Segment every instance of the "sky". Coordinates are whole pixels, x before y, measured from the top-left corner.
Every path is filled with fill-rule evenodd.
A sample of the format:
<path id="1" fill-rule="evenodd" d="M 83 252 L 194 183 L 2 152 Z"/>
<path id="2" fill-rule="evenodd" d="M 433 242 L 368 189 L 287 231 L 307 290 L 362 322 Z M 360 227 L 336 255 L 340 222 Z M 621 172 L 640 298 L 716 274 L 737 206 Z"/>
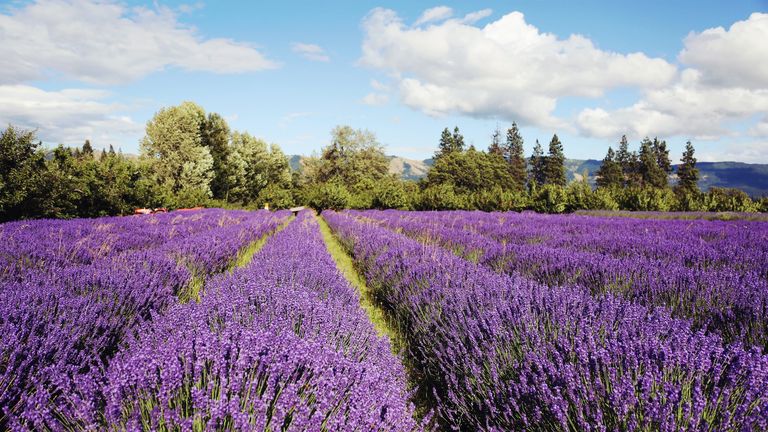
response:
<path id="1" fill-rule="evenodd" d="M 339 124 L 373 131 L 388 153 L 417 160 L 432 157 L 444 127 L 459 127 L 468 143 L 485 150 L 494 129 L 519 124 L 528 154 L 537 139 L 545 146 L 556 132 L 569 158 L 599 159 L 626 134 L 635 149 L 645 135 L 667 140 L 674 160 L 679 159 L 686 141 L 693 141 L 700 161 L 734 161 L 768 163 L 768 0 L 712 1 L 547 1 L 399 2 L 347 1 L 235 2 L 42 0 L 0 2 L 0 123 L 35 129 L 45 145 L 80 145 L 88 138 L 97 149 L 112 145 L 127 153 L 138 153 L 146 122 L 160 109 L 189 100 L 223 116 L 232 128 L 280 145 L 287 154 L 312 154 L 331 142 L 330 131 Z"/>

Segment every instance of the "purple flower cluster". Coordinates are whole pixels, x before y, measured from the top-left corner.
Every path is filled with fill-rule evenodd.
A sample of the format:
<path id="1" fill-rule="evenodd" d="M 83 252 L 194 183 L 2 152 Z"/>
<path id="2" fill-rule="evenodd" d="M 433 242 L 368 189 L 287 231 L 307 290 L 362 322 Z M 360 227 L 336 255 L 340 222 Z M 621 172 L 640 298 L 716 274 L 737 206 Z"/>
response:
<path id="1" fill-rule="evenodd" d="M 488 267 L 511 274 L 518 274 L 552 286 L 562 285 L 582 287 L 597 296 L 610 292 L 647 306 L 661 306 L 669 309 L 673 316 L 692 319 L 694 327 L 718 333 L 728 342 L 739 341 L 768 351 L 768 224 L 759 222 L 693 221 L 618 219 L 562 215 L 558 216 L 514 213 L 365 211 L 351 213 L 399 230 L 410 236 L 445 246 Z"/>
<path id="2" fill-rule="evenodd" d="M 124 351 L 111 362 L 108 374 L 106 420 L 108 428 L 135 430 L 250 430 L 367 431 L 414 430 L 416 426 L 408 400 L 403 366 L 391 352 L 388 339 L 378 336 L 361 308 L 356 293 L 339 272 L 326 249 L 312 212 L 302 212 L 291 224 L 270 238 L 248 266 L 212 279 L 200 303 L 178 304 L 170 308 L 165 316 L 146 325 Z"/>
<path id="3" fill-rule="evenodd" d="M 724 343 L 719 335 L 692 330 L 690 321 L 673 318 L 665 308 L 650 308 L 609 293 L 595 297 L 587 290 L 567 283 L 549 286 L 518 274 L 500 274 L 459 257 L 445 249 L 420 242 L 353 216 L 360 213 L 336 213 L 327 211 L 322 214 L 353 254 L 357 264 L 364 272 L 369 285 L 390 319 L 399 323 L 406 344 L 405 361 L 414 368 L 420 402 L 434 410 L 437 428 L 463 430 L 703 430 L 768 430 L 768 358 L 757 349 Z M 506 218 L 507 214 L 490 214 L 488 218 Z"/>
<path id="4" fill-rule="evenodd" d="M 175 295 L 192 280 L 190 271 L 174 252 L 189 244 L 192 237 L 203 237 L 212 241 L 231 242 L 242 247 L 250 238 L 266 235 L 288 217 L 289 213 L 206 211 L 179 215 L 172 214 L 137 218 L 106 218 L 87 220 L 15 222 L 0 226 L 0 276 L 0 429 L 76 429 L 97 419 L 108 362 L 126 341 L 141 325 L 176 302 Z M 204 256 L 208 247 L 206 243 L 195 243 L 197 248 L 187 250 L 189 256 Z"/>

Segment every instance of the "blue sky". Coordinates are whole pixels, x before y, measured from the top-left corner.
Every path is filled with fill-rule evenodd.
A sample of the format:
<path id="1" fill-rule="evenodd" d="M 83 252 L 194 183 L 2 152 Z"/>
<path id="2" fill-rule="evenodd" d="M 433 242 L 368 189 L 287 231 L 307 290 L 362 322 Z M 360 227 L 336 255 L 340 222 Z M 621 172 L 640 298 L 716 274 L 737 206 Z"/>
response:
<path id="1" fill-rule="evenodd" d="M 328 144 L 330 130 L 339 123 L 372 130 L 390 153 L 421 160 L 433 154 L 442 128 L 459 125 L 468 142 L 485 149 L 495 126 L 505 129 L 514 121 L 520 124 L 528 153 L 537 138 L 545 145 L 555 132 L 562 138 L 568 158 L 598 158 L 626 132 L 635 147 L 645 134 L 667 139 L 677 160 L 687 139 L 693 140 L 701 160 L 731 160 L 768 163 L 768 14 L 767 1 L 588 1 L 368 2 L 96 2 L 81 0 L 42 0 L 35 2 L 6 2 L 0 9 L 0 122 L 35 128 L 46 143 L 78 144 L 88 137 L 97 148 L 111 144 L 136 154 L 145 123 L 159 108 L 191 100 L 226 117 L 231 127 L 279 144 L 289 154 L 310 154 Z"/>

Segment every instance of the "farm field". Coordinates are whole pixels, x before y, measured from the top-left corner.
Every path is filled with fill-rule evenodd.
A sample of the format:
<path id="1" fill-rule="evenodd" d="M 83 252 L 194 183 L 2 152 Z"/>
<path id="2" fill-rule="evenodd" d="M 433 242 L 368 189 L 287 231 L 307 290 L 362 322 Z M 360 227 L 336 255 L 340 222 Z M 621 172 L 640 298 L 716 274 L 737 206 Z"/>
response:
<path id="1" fill-rule="evenodd" d="M 671 220 L 523 213 L 368 211 L 280 212 L 207 209 L 136 217 L 10 222 L 0 226 L 0 430 L 257 430 L 262 431 L 565 430 L 768 430 L 768 223 L 759 221 Z"/>

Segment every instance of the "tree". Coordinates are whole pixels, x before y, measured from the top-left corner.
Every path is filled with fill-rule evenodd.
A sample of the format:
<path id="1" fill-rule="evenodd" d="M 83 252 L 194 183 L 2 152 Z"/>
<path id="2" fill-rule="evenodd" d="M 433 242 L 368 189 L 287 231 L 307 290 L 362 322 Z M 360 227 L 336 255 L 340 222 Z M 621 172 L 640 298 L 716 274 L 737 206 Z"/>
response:
<path id="1" fill-rule="evenodd" d="M 210 113 L 201 124 L 201 144 L 209 150 L 212 158 L 212 163 L 213 175 L 210 185 L 212 194 L 216 198 L 226 198 L 229 187 L 228 180 L 231 174 L 227 171 L 228 165 L 230 129 L 224 118 L 216 113 Z"/>
<path id="2" fill-rule="evenodd" d="M 81 157 L 85 159 L 92 159 L 94 156 L 94 150 L 89 140 L 86 139 L 83 145 L 82 149 L 80 153 Z"/>
<path id="3" fill-rule="evenodd" d="M 504 150 L 501 144 L 501 132 L 497 127 L 494 131 L 492 135 L 491 143 L 488 149 L 488 153 L 497 155 L 502 156 L 504 155 Z"/>
<path id="4" fill-rule="evenodd" d="M 669 151 L 665 140 L 658 140 L 658 138 L 654 138 L 653 144 L 652 146 L 657 159 L 657 163 L 660 168 L 668 175 L 673 172 L 671 161 L 669 155 Z"/>
<path id="5" fill-rule="evenodd" d="M 657 153 L 654 148 L 654 144 L 647 137 L 642 141 L 639 153 L 639 161 L 638 170 L 643 186 L 648 186 L 654 188 L 664 188 L 668 186 L 667 175 L 665 171 L 660 167 L 658 162 L 659 158 Z"/>
<path id="6" fill-rule="evenodd" d="M 530 160 L 529 187 L 533 189 L 543 185 L 546 179 L 545 172 L 546 156 L 544 156 L 542 147 L 537 138 Z"/>
<path id="7" fill-rule="evenodd" d="M 330 145 L 324 148 L 315 174 L 316 178 L 311 180 L 316 183 L 326 182 L 337 177 L 354 189 L 359 184 L 367 179 L 376 181 L 387 175 L 389 167 L 389 161 L 383 151 L 383 147 L 372 132 L 366 130 L 354 129 L 349 126 L 338 126 L 331 131 L 332 141 Z"/>
<path id="8" fill-rule="evenodd" d="M 464 151 L 464 139 L 460 132 L 458 127 L 456 126 L 452 134 L 447 127 L 442 131 L 438 150 L 435 154 L 435 159 L 438 159 L 443 156 L 451 153 Z"/>
<path id="9" fill-rule="evenodd" d="M 0 220 L 10 220 L 34 215 L 34 195 L 43 189 L 43 175 L 46 169 L 44 155 L 36 142 L 36 135 L 34 131 L 18 129 L 10 125 L 0 135 Z"/>
<path id="10" fill-rule="evenodd" d="M 520 190 L 524 189 L 527 175 L 527 164 L 524 155 L 524 142 L 517 125 L 513 122 L 512 127 L 507 130 L 505 147 L 504 148 L 505 158 L 509 164 L 510 168 L 510 173 L 516 185 L 516 189 Z"/>
<path id="11" fill-rule="evenodd" d="M 690 140 L 686 142 L 686 147 L 681 159 L 682 163 L 678 166 L 677 173 L 678 179 L 677 188 L 682 191 L 691 192 L 698 192 L 699 171 L 696 167 L 697 160 L 694 156 L 695 150 Z"/>
<path id="12" fill-rule="evenodd" d="M 240 132 L 234 131 L 231 136 L 232 141 L 226 171 L 228 175 L 226 182 L 229 188 L 229 199 L 247 204 L 258 200 L 261 193 L 261 199 L 278 196 L 282 202 L 284 194 L 279 191 L 289 189 L 291 181 L 290 169 L 288 159 L 277 145 L 268 146 L 266 142 L 252 136 L 246 132 Z M 261 192 L 270 185 L 271 187 L 269 194 Z M 264 205 L 260 201 L 257 206 Z"/>
<path id="13" fill-rule="evenodd" d="M 602 188 L 623 187 L 624 178 L 621 166 L 616 160 L 615 154 L 612 148 L 609 147 L 608 151 L 599 168 L 596 174 L 597 176 L 597 186 Z"/>
<path id="14" fill-rule="evenodd" d="M 618 150 L 615 159 L 622 169 L 623 177 L 623 184 L 626 186 L 639 186 L 639 180 L 637 174 L 637 156 L 634 152 L 630 152 L 628 148 L 628 141 L 626 135 L 623 135 L 620 141 Z"/>
<path id="15" fill-rule="evenodd" d="M 426 183 L 427 187 L 439 184 L 450 184 L 454 186 L 456 191 L 460 193 L 475 192 L 485 189 L 497 187 L 507 190 L 515 190 L 515 184 L 509 174 L 508 165 L 505 160 L 497 155 L 485 153 L 471 148 L 464 152 L 452 152 L 437 159 L 427 175 Z"/>
<path id="16" fill-rule="evenodd" d="M 562 144 L 556 134 L 552 138 L 549 145 L 548 154 L 544 166 L 544 170 L 545 184 L 550 184 L 564 186 L 567 184 L 565 165 L 565 158 Z"/>
<path id="17" fill-rule="evenodd" d="M 201 133 L 202 125 L 205 120 L 205 112 L 201 107 L 191 102 L 185 102 L 180 105 L 162 109 L 147 123 L 145 136 L 141 142 L 142 158 L 150 163 L 153 179 L 160 186 L 164 196 L 164 201 L 172 205 L 182 206 L 195 205 L 211 196 L 210 184 L 213 177 L 213 159 L 209 149 L 202 144 Z"/>

